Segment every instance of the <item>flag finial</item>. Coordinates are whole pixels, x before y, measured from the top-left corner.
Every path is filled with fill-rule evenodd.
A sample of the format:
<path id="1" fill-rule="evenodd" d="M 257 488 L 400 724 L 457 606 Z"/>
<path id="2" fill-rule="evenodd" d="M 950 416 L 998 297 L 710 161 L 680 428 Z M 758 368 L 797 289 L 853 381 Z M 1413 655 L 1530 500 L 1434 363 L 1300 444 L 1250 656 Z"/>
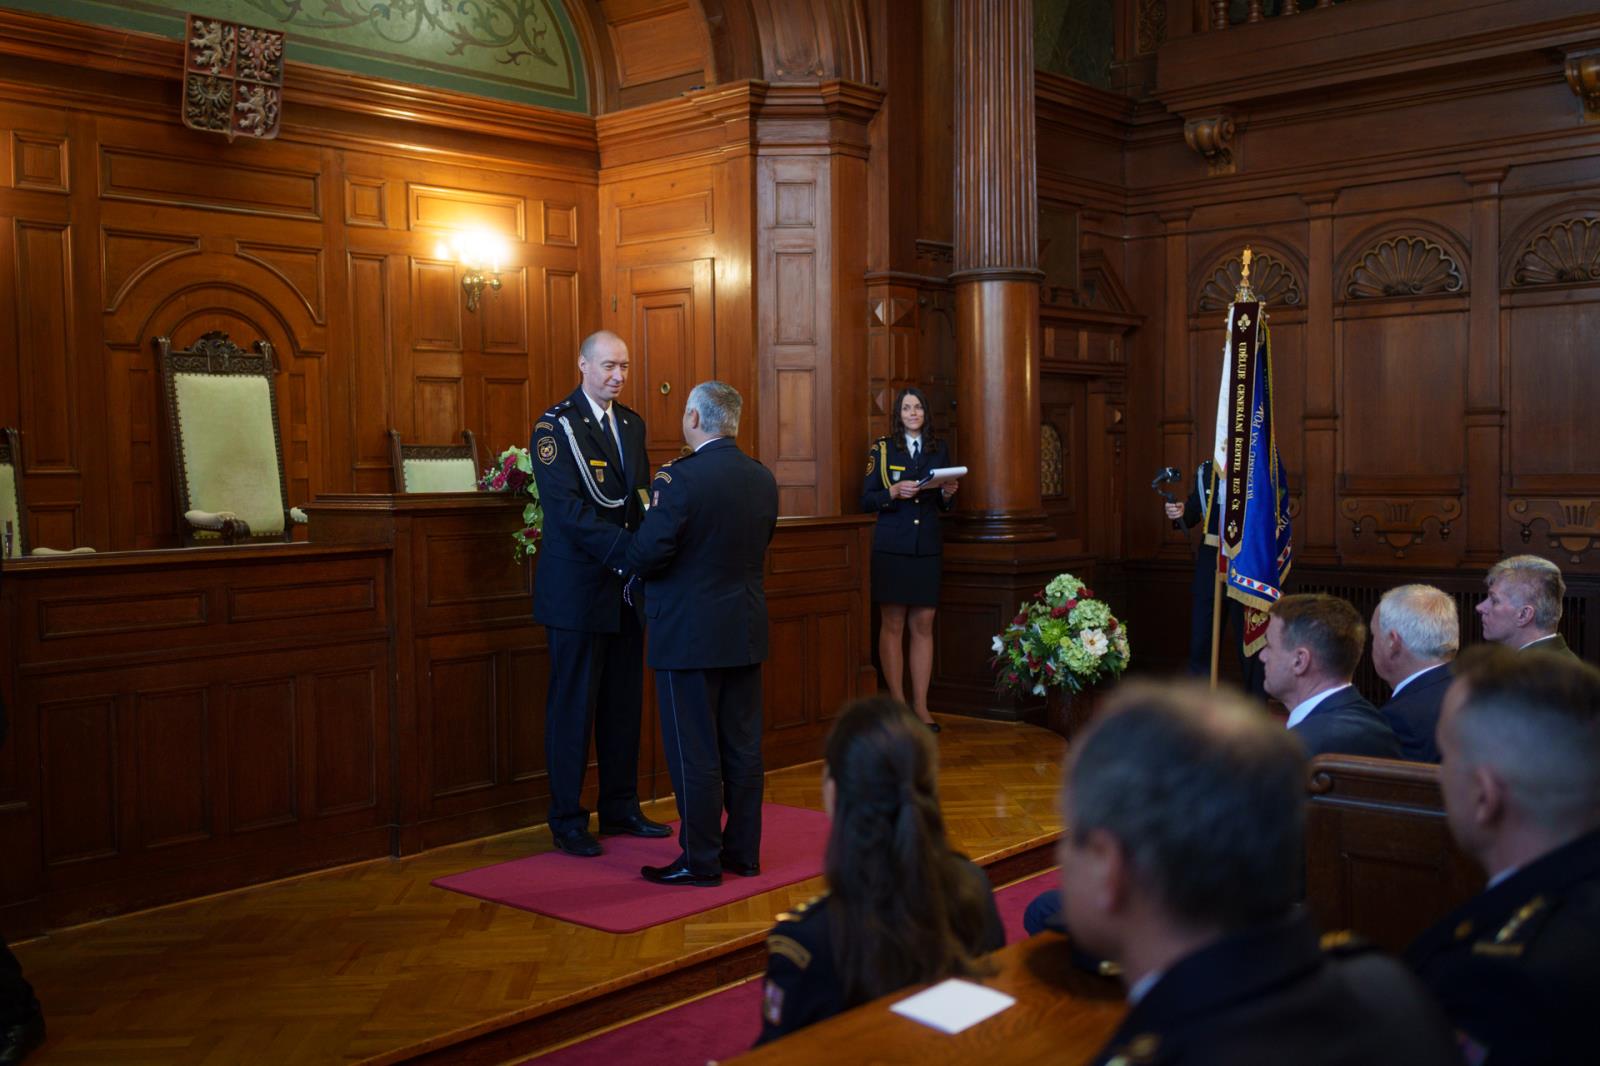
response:
<path id="1" fill-rule="evenodd" d="M 1256 300 L 1250 281 L 1250 269 L 1253 253 L 1251 247 L 1245 246 L 1242 255 L 1242 264 L 1240 281 L 1235 297 L 1235 302 L 1252 302 Z"/>

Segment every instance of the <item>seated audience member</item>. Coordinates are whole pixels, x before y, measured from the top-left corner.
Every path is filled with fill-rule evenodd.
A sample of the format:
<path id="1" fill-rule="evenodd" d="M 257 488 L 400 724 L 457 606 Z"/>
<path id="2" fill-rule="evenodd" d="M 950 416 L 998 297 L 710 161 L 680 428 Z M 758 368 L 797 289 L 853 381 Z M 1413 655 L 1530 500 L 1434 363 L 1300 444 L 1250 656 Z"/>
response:
<path id="1" fill-rule="evenodd" d="M 949 848 L 936 796 L 936 752 L 932 735 L 905 704 L 880 696 L 849 704 L 836 723 L 826 744 L 822 799 L 833 822 L 823 867 L 830 890 L 794 913 L 782 915 L 767 940 L 769 953 L 760 1044 L 908 985 L 986 972 L 981 956 L 1004 946 L 1005 938 L 988 879 L 981 869 Z"/>
<path id="2" fill-rule="evenodd" d="M 1456 841 L 1489 875 L 1488 889 L 1417 939 L 1407 956 L 1460 1032 L 1469 1063 L 1564 1066 L 1600 1060 L 1593 1011 L 1600 988 L 1600 671 L 1565 654 L 1479 646 L 1466 651 L 1457 663 L 1438 727 L 1441 785 L 1449 824 Z"/>
<path id="3" fill-rule="evenodd" d="M 1519 555 L 1501 560 L 1490 569 L 1485 579 L 1488 594 L 1477 607 L 1485 640 L 1513 649 L 1540 650 L 1575 655 L 1556 630 L 1562 615 L 1565 584 L 1559 568 L 1553 563 L 1539 556 Z"/>
<path id="4" fill-rule="evenodd" d="M 1459 616 L 1454 600 L 1443 591 L 1428 585 L 1412 584 L 1389 590 L 1381 599 L 1372 618 L 1372 659 L 1376 672 L 1393 690 L 1381 713 L 1399 741 L 1404 759 L 1437 763 L 1440 759 L 1434 736 L 1442 702 L 1451 680 L 1450 664 L 1459 649 Z"/>
<path id="5" fill-rule="evenodd" d="M 1266 692 L 1289 708 L 1288 727 L 1311 756 L 1333 753 L 1400 759 L 1401 749 L 1393 730 L 1351 683 L 1365 643 L 1366 628 L 1355 609 L 1345 600 L 1322 594 L 1298 594 L 1283 597 L 1271 607 L 1265 645 L 1261 650 Z"/>
<path id="6" fill-rule="evenodd" d="M 1301 746 L 1237 695 L 1185 684 L 1121 686 L 1076 748 L 1063 790 L 1062 813 L 1069 830 L 1059 846 L 1065 921 L 1080 949 L 1121 965 L 1131 1010 L 1095 1063 L 1250 1064 L 1421 1066 L 1459 1062 L 1449 1025 L 1412 975 L 1396 961 L 1344 937 L 1323 948 L 1309 913 L 1297 906 L 1305 809 L 1306 762 Z"/>

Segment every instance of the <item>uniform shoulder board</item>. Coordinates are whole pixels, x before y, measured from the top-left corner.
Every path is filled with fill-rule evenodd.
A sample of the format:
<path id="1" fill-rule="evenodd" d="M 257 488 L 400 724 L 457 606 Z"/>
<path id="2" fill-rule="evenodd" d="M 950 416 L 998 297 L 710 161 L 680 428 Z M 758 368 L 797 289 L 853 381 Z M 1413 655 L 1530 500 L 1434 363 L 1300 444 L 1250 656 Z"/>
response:
<path id="1" fill-rule="evenodd" d="M 1548 902 L 1543 895 L 1536 897 L 1518 909 L 1504 925 L 1491 937 L 1476 941 L 1472 947 L 1472 954 L 1486 956 L 1520 956 L 1550 911 Z"/>
<path id="2" fill-rule="evenodd" d="M 544 417 L 555 417 L 572 407 L 572 402 L 570 398 L 561 400 L 544 413 Z"/>
<path id="3" fill-rule="evenodd" d="M 780 923 L 787 922 L 799 922 L 805 919 L 809 913 L 814 911 L 820 903 L 826 899 L 829 893 L 824 892 L 796 906 L 793 910 L 779 914 L 777 919 Z"/>

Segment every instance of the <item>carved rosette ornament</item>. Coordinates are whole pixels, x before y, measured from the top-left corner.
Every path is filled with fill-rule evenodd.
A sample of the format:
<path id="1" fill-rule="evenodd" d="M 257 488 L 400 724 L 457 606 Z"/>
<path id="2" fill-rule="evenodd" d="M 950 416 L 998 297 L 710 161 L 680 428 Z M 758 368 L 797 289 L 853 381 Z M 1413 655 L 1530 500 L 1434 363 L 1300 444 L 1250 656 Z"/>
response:
<path id="1" fill-rule="evenodd" d="M 267 140 L 277 137 L 281 120 L 284 61 L 284 33 L 190 14 L 185 42 L 185 79 L 181 102 L 182 121 L 193 130 L 222 133 L 231 140 L 238 135 Z"/>
<path id="2" fill-rule="evenodd" d="M 1600 121 L 1600 52 L 1584 52 L 1567 56 L 1565 62 L 1565 76 L 1570 88 L 1578 97 L 1581 103 L 1582 118 L 1586 122 Z"/>
<path id="3" fill-rule="evenodd" d="M 1212 175 L 1233 174 L 1236 168 L 1234 150 L 1236 126 L 1231 115 L 1225 111 L 1218 114 L 1186 121 L 1184 131 L 1185 140 L 1189 147 L 1204 158 L 1208 165 L 1208 172 Z"/>
<path id="4" fill-rule="evenodd" d="M 1600 281 L 1600 218 L 1576 218 L 1557 222 L 1531 238 L 1519 252 L 1512 272 L 1511 283 L 1515 287 L 1561 284 L 1579 284 Z"/>
<path id="5" fill-rule="evenodd" d="M 1458 497 L 1349 497 L 1341 500 L 1341 512 L 1351 523 L 1351 536 L 1359 540 L 1368 529 L 1393 552 L 1396 558 L 1404 558 L 1408 549 L 1424 543 L 1426 531 L 1430 524 L 1436 527 L 1441 541 L 1449 540 L 1453 523 L 1460 518 L 1462 511 L 1461 503 Z"/>
<path id="6" fill-rule="evenodd" d="M 1253 255 L 1251 263 L 1251 286 L 1258 299 L 1272 307 L 1293 308 L 1302 306 L 1304 301 L 1302 286 L 1288 266 L 1267 252 Z M 1243 258 L 1237 255 L 1222 262 L 1202 284 L 1198 304 L 1199 310 L 1203 312 L 1226 309 L 1240 286 L 1243 273 Z"/>
<path id="7" fill-rule="evenodd" d="M 1422 236 L 1402 235 L 1379 242 L 1361 255 L 1347 278 L 1344 290 L 1346 298 L 1352 300 L 1388 297 L 1405 297 L 1455 294 L 1464 290 L 1463 272 L 1460 265 L 1443 246 Z"/>
<path id="8" fill-rule="evenodd" d="M 1600 499 L 1586 498 L 1515 498 L 1508 502 L 1508 514 L 1520 527 L 1520 538 L 1525 545 L 1532 542 L 1536 522 L 1544 524 L 1548 549 L 1566 551 L 1571 563 L 1579 563 L 1584 553 L 1600 546 Z"/>

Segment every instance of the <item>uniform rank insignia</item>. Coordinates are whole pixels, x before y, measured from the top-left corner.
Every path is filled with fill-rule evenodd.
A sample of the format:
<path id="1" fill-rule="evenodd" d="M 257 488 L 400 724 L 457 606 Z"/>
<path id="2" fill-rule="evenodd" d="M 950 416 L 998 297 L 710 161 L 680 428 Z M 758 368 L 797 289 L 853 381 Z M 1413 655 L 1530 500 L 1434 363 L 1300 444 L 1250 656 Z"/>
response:
<path id="1" fill-rule="evenodd" d="M 537 443 L 537 456 L 543 464 L 550 465 L 555 461 L 557 454 L 557 446 L 554 436 L 540 438 Z"/>
<path id="2" fill-rule="evenodd" d="M 541 420 L 535 424 L 534 429 L 536 433 L 541 430 L 545 430 L 553 432 L 555 427 L 551 423 Z"/>
<path id="3" fill-rule="evenodd" d="M 589 465 L 593 467 L 604 467 L 606 464 L 606 460 L 602 459 L 594 459 L 592 458 L 588 460 Z"/>

